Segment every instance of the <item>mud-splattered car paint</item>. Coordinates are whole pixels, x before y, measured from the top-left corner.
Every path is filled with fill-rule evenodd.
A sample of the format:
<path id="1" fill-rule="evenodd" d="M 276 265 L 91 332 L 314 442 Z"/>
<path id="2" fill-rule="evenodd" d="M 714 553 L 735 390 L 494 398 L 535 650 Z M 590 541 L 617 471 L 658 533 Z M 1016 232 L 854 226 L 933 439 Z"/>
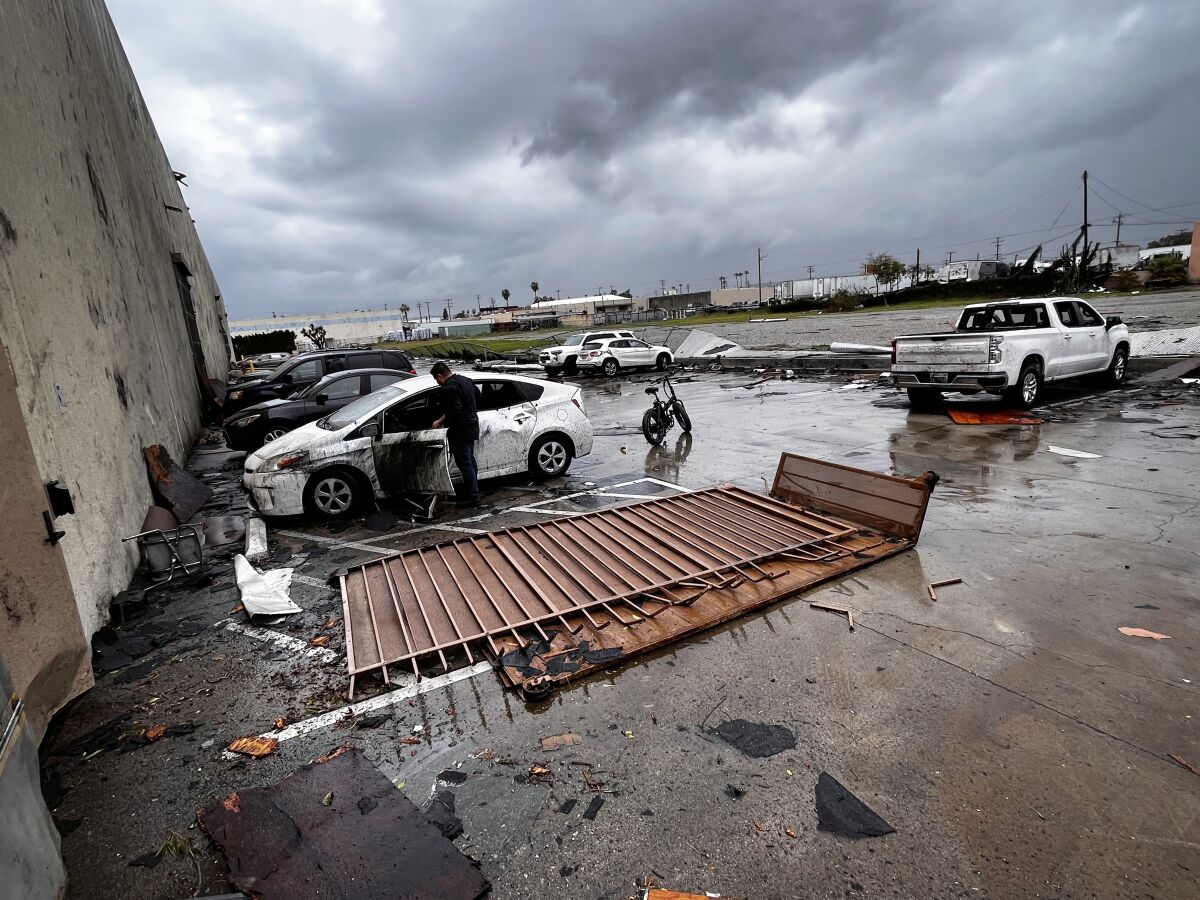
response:
<path id="1" fill-rule="evenodd" d="M 393 384 L 353 402 L 320 421 L 307 424 L 261 448 L 246 460 L 243 481 L 255 507 L 264 515 L 296 515 L 308 511 L 326 515 L 343 515 L 369 497 L 381 498 L 409 493 L 453 493 L 456 474 L 443 430 L 429 427 L 441 415 L 439 387 L 431 376 L 421 376 Z M 592 427 L 584 412 L 581 390 L 575 386 L 505 374 L 463 373 L 474 380 L 481 389 L 480 437 L 475 446 L 480 479 L 528 471 L 544 475 L 562 474 L 574 458 L 589 454 L 592 447 Z"/>

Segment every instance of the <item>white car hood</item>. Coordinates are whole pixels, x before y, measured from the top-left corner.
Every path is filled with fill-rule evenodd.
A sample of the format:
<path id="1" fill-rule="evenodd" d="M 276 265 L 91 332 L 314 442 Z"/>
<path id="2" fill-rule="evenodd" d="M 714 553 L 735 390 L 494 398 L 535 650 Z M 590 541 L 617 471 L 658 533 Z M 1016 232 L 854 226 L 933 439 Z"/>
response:
<path id="1" fill-rule="evenodd" d="M 337 431 L 329 431 L 312 422 L 304 425 L 263 446 L 247 458 L 245 468 L 256 469 L 266 460 L 275 457 L 309 451 L 327 444 L 340 443 L 343 439 L 345 433 L 352 425 Z"/>

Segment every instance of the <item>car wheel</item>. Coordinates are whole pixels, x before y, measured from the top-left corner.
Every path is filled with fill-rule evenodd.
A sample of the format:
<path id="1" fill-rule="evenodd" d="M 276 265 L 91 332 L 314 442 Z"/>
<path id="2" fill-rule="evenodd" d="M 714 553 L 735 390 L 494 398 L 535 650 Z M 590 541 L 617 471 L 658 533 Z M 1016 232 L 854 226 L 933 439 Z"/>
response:
<path id="1" fill-rule="evenodd" d="M 562 369 L 558 367 L 551 367 L 547 366 L 549 367 L 545 367 L 545 373 L 547 377 L 552 378 L 556 378 L 560 376 L 562 372 Z"/>
<path id="2" fill-rule="evenodd" d="M 572 457 L 572 449 L 565 439 L 556 435 L 547 435 L 538 439 L 531 448 L 529 456 L 529 469 L 534 478 L 548 478 L 562 475 L 568 470 Z"/>
<path id="3" fill-rule="evenodd" d="M 1007 392 L 1009 399 L 1019 406 L 1025 409 L 1031 409 L 1036 405 L 1040 397 L 1040 391 L 1042 380 L 1039 366 L 1034 362 L 1027 362 L 1023 366 L 1015 386 Z"/>
<path id="4" fill-rule="evenodd" d="M 318 515 L 327 518 L 339 518 L 349 515 L 358 507 L 360 499 L 360 488 L 355 478 L 344 470 L 330 470 L 318 474 L 309 479 L 305 492 L 306 507 Z"/>
<path id="5" fill-rule="evenodd" d="M 578 370 L 575 357 L 569 357 L 564 363 L 563 370 L 563 374 L 570 377 L 578 374 Z"/>
<path id="6" fill-rule="evenodd" d="M 651 408 L 645 412 L 642 422 L 642 431 L 647 441 L 652 445 L 656 446 L 661 444 L 666 434 L 666 425 L 657 408 Z"/>
<path id="7" fill-rule="evenodd" d="M 608 377 L 613 377 L 618 373 L 620 366 L 616 359 L 610 357 L 604 361 L 602 369 L 604 375 Z"/>
<path id="8" fill-rule="evenodd" d="M 276 425 L 278 426 L 271 426 L 263 435 L 263 443 L 266 444 L 278 439 L 289 433 L 291 429 Z"/>
<path id="9" fill-rule="evenodd" d="M 907 391 L 911 409 L 922 410 L 935 409 L 941 405 L 943 397 L 940 391 L 925 388 L 909 387 Z"/>
<path id="10" fill-rule="evenodd" d="M 665 371 L 670 362 L 670 357 L 664 353 L 658 356 L 655 367 L 658 371 Z"/>
<path id="11" fill-rule="evenodd" d="M 1116 350 L 1107 372 L 1107 379 L 1112 386 L 1118 387 L 1124 383 L 1127 373 L 1128 351 L 1122 347 Z"/>

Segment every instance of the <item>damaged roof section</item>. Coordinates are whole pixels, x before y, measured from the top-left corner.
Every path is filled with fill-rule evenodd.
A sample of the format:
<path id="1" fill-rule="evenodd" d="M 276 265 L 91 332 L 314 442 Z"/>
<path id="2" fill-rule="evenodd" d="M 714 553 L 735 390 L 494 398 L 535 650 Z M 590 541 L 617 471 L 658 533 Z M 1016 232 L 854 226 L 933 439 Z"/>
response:
<path id="1" fill-rule="evenodd" d="M 909 547 L 916 541 L 936 474 L 908 480 L 784 453 L 770 499 L 727 485 L 409 550 L 353 568 L 341 578 L 352 697 L 356 676 L 379 669 L 387 682 L 389 666 L 409 667 L 419 676 L 423 664 L 437 662 L 445 671 L 482 654 L 499 663 L 504 680 L 535 694 L 558 681 L 697 632 Z"/>

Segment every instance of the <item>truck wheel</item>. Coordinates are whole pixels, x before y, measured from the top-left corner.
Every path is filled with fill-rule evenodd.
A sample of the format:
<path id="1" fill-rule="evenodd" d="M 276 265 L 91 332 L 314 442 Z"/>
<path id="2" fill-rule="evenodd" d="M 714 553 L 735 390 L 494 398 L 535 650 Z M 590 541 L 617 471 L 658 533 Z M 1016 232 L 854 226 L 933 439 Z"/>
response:
<path id="1" fill-rule="evenodd" d="M 1007 392 L 1010 400 L 1020 407 L 1027 409 L 1033 408 L 1040 398 L 1040 392 L 1042 381 L 1040 369 L 1036 362 L 1026 362 L 1022 368 L 1016 385 Z"/>
<path id="2" fill-rule="evenodd" d="M 546 376 L 550 378 L 555 378 L 559 377 L 562 371 L 561 368 L 557 367 L 548 366 L 544 368 Z"/>
<path id="3" fill-rule="evenodd" d="M 935 409 L 941 405 L 943 397 L 940 391 L 925 388 L 909 387 L 907 391 L 910 403 L 910 408 L 917 410 Z"/>
<path id="4" fill-rule="evenodd" d="M 566 376 L 572 377 L 578 374 L 578 369 L 576 363 L 576 358 L 572 356 L 568 358 L 564 361 L 563 372 Z"/>
<path id="5" fill-rule="evenodd" d="M 1126 378 L 1127 370 L 1128 352 L 1124 347 L 1120 347 L 1116 351 L 1107 372 L 1107 379 L 1112 386 L 1118 387 L 1123 384 Z"/>

